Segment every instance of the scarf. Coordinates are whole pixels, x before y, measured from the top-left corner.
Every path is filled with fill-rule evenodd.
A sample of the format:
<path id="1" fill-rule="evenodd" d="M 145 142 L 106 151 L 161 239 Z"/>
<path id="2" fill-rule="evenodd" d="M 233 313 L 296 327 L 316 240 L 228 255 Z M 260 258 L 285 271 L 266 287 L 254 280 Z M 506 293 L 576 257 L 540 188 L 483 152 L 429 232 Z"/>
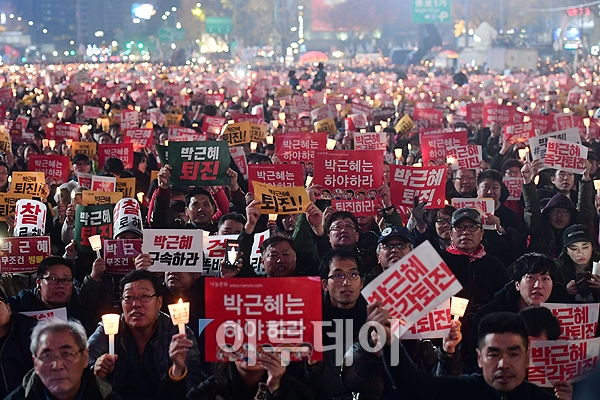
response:
<path id="1" fill-rule="evenodd" d="M 460 250 L 452 243 L 447 247 L 446 251 L 450 253 L 450 254 L 459 255 L 465 255 L 469 257 L 469 262 L 473 262 L 478 259 L 483 258 L 486 254 L 486 253 L 482 244 L 480 244 L 474 252 L 470 254 L 468 254 Z"/>

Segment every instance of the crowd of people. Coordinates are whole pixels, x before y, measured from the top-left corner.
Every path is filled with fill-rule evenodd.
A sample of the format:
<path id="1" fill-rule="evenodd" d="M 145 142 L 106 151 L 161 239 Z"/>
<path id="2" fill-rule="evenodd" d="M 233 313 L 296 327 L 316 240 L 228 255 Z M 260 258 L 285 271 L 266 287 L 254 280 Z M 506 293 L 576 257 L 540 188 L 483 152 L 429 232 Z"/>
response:
<path id="1" fill-rule="evenodd" d="M 32 274 L 3 273 L 0 280 L 0 396 L 9 399 L 400 399 L 597 399 L 597 381 L 592 377 L 577 383 L 559 382 L 544 390 L 526 381 L 531 340 L 557 340 L 560 333 L 559 321 L 542 303 L 599 303 L 600 277 L 597 273 L 600 202 L 592 181 L 599 176 L 600 139 L 584 134 L 580 140 L 589 150 L 583 174 L 543 168 L 543 162 L 524 159 L 518 153 L 526 144 L 507 141 L 498 122 L 487 127 L 481 120 L 465 121 L 466 103 L 500 103 L 526 115 L 594 115 L 600 99 L 595 98 L 599 66 L 582 64 L 573 74 L 540 75 L 516 71 L 509 77 L 464 70 L 467 84 L 456 85 L 452 75 L 416 67 L 400 73 L 390 70 L 346 70 L 343 65 L 308 67 L 300 80 L 287 69 L 238 71 L 230 65 L 168 67 L 150 64 L 82 65 L 3 67 L 1 82 L 13 95 L 0 95 L 7 122 L 28 116 L 22 135 L 4 150 L 0 164 L 0 192 L 10 192 L 12 172 L 28 170 L 33 153 L 70 156 L 69 180 L 47 179 L 40 201 L 47 205 L 47 221 L 43 235 L 51 237 L 51 252 Z M 125 275 L 110 274 L 100 254 L 80 252 L 74 240 L 76 211 L 86 187 L 80 185 L 82 174 L 135 178 L 143 227 L 131 222 L 114 226 L 112 239 L 142 239 L 145 229 L 201 229 L 211 235 L 239 235 L 241 257 L 234 263 L 221 262 L 217 276 L 225 279 L 318 276 L 322 287 L 322 321 L 350 320 L 353 332 L 334 332 L 334 324 L 323 324 L 323 345 L 332 345 L 337 335 L 355 340 L 343 349 L 354 361 L 340 366 L 332 350 L 325 351 L 322 362 L 308 358 L 285 365 L 276 354 L 262 354 L 255 365 L 245 360 L 206 363 L 202 335 L 197 322 L 205 316 L 204 277 L 200 272 L 149 273 L 152 258 L 143 252 L 134 258 L 135 269 Z M 224 186 L 172 187 L 173 168 L 161 164 L 156 145 L 169 145 L 169 115 L 181 115 L 176 125 L 207 135 L 208 140 L 224 140 L 219 133 L 202 131 L 207 116 L 234 119 L 236 115 L 257 114 L 268 127 L 268 136 L 258 144 L 243 143 L 247 164 L 282 163 L 275 146 L 287 132 L 286 120 L 311 120 L 310 110 L 334 97 L 342 100 L 330 135 L 336 149 L 353 150 L 353 134 L 360 130 L 386 133 L 386 154 L 376 161 L 384 164 L 383 186 L 376 188 L 377 214 L 364 216 L 334 209 L 329 200 L 321 198 L 319 185 L 306 186 L 310 202 L 305 213 L 270 218 L 260 212 L 261 202 L 250 192 L 242 168 L 232 160 Z M 464 317 L 454 321 L 443 340 L 399 340 L 391 333 L 389 311 L 380 303 L 368 304 L 360 290 L 425 241 L 429 241 L 464 288 L 457 295 L 470 301 Z M 414 116 L 415 104 L 425 101 L 444 113 L 439 128 L 467 129 L 469 143 L 483 147 L 483 160 L 478 169 L 454 170 L 448 165 L 445 206 L 429 209 L 417 200 L 412 208 L 398 206 L 402 194 L 391 192 L 389 167 L 392 163 L 417 166 L 423 161 L 419 139 L 421 120 L 407 130 L 395 128 L 405 115 Z M 137 150 L 130 170 L 120 158 L 109 158 L 99 170 L 97 157 L 74 152 L 71 142 L 50 143 L 45 132 L 61 122 L 82 125 L 80 141 L 100 144 L 124 142 L 117 116 L 127 109 L 139 111 L 137 125 L 153 128 L 153 146 Z M 183 334 L 171 321 L 167 307 L 181 297 L 190 304 L 190 323 Z M 453 198 L 492 198 L 496 209 L 492 215 L 450 205 Z M 380 352 L 368 352 L 358 338 L 360 328 L 367 322 L 382 324 L 385 335 L 371 334 L 371 342 L 385 344 Z M 265 277 L 259 277 L 250 257 L 255 234 L 269 229 L 271 236 L 259 245 Z M 19 313 L 57 309 L 65 306 L 69 321 L 54 319 L 38 322 Z M 109 354 L 109 340 L 101 315 L 120 313 L 119 332 L 114 339 L 114 355 Z M 503 177 L 523 177 L 521 200 L 509 200 Z M 350 115 L 352 103 L 368 107 L 364 126 L 356 126 Z M 7 215 L 0 227 L 2 237 L 14 236 L 14 215 Z M 89 119 L 85 107 L 101 108 L 101 115 Z M 304 167 L 307 178 L 315 173 L 308 165 Z M 579 93 L 573 105 L 569 93 Z M 483 230 L 484 223 L 496 229 Z"/>

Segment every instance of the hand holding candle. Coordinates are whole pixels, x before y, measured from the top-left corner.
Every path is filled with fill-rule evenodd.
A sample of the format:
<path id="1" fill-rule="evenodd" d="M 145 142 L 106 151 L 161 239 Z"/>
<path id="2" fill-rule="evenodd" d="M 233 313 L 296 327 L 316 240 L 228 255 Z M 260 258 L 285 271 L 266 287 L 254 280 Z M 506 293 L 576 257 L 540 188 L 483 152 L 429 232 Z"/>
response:
<path id="1" fill-rule="evenodd" d="M 102 247 L 102 239 L 100 235 L 93 235 L 88 239 L 92 248 L 97 254 L 98 258 L 101 258 L 100 250 Z"/>
<path id="2" fill-rule="evenodd" d="M 189 302 L 185 302 L 180 298 L 177 304 L 168 304 L 169 312 L 171 316 L 173 324 L 178 326 L 180 334 L 185 334 L 185 325 L 189 323 L 189 310 L 190 304 Z"/>

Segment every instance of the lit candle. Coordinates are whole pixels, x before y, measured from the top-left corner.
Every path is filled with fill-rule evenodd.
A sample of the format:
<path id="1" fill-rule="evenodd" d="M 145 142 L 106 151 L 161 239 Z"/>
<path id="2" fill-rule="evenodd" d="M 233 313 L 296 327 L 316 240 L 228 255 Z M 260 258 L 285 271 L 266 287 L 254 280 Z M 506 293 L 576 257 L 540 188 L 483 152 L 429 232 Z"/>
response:
<path id="1" fill-rule="evenodd" d="M 273 221 L 273 222 L 277 220 L 278 216 L 278 214 L 268 214 L 268 217 L 269 221 Z"/>
<path id="2" fill-rule="evenodd" d="M 375 127 L 374 128 L 376 133 L 380 133 L 382 129 L 381 125 L 375 125 Z"/>
<path id="3" fill-rule="evenodd" d="M 137 198 L 140 203 L 143 203 L 144 197 L 144 192 L 138 192 L 136 195 Z"/>
<path id="4" fill-rule="evenodd" d="M 119 328 L 120 314 L 104 314 L 102 317 L 103 326 L 105 334 L 107 334 L 109 338 L 109 356 L 115 356 L 114 341 L 114 337 L 118 332 Z"/>
<path id="5" fill-rule="evenodd" d="M 177 304 L 168 304 L 169 312 L 171 316 L 173 324 L 178 326 L 180 334 L 185 334 L 185 326 L 189 321 L 189 310 L 190 304 L 189 302 L 185 302 L 180 298 Z"/>
<path id="6" fill-rule="evenodd" d="M 523 147 L 523 149 L 518 149 L 518 153 L 519 157 L 521 160 L 525 160 L 526 155 L 526 151 Z"/>
<path id="7" fill-rule="evenodd" d="M 313 176 L 309 175 L 307 175 L 306 178 L 305 186 L 308 187 L 310 186 L 313 180 Z"/>
<path id="8" fill-rule="evenodd" d="M 96 253 L 98 258 L 101 258 L 100 250 L 102 246 L 102 239 L 100 235 L 94 235 L 89 237 L 89 241 L 92 248 Z"/>
<path id="9" fill-rule="evenodd" d="M 164 145 L 167 146 L 169 145 L 169 140 L 168 139 L 164 141 Z"/>
<path id="10" fill-rule="evenodd" d="M 258 144 L 255 142 L 251 142 L 250 144 L 250 148 L 252 152 L 256 152 Z"/>
<path id="11" fill-rule="evenodd" d="M 412 145 L 409 143 L 407 146 L 409 153 L 411 151 Z"/>
<path id="12" fill-rule="evenodd" d="M 268 135 L 270 136 L 266 136 L 266 142 L 267 144 L 272 145 L 274 143 L 274 139 L 272 135 Z"/>
<path id="13" fill-rule="evenodd" d="M 335 148 L 336 144 L 337 143 L 335 139 L 331 139 L 331 138 L 327 140 L 327 142 L 326 146 L 327 150 L 333 150 Z"/>
<path id="14" fill-rule="evenodd" d="M 50 140 L 49 141 L 49 146 L 50 146 L 53 151 L 54 149 L 56 144 L 56 140 L 52 139 Z"/>
<path id="15" fill-rule="evenodd" d="M 279 115 L 279 120 L 284 121 L 285 121 L 286 117 L 286 114 L 284 112 L 280 112 Z"/>
<path id="16" fill-rule="evenodd" d="M 62 112 L 58 112 L 57 114 L 57 118 L 60 120 L 61 118 L 62 120 L 63 114 Z"/>
<path id="17" fill-rule="evenodd" d="M 235 250 L 228 250 L 227 253 L 228 261 L 230 265 L 234 265 L 236 262 L 238 255 L 237 251 Z"/>
<path id="18" fill-rule="evenodd" d="M 74 139 L 72 139 L 69 138 L 65 140 L 66 144 L 68 148 L 71 148 L 73 140 Z"/>
<path id="19" fill-rule="evenodd" d="M 456 158 L 453 156 L 448 156 L 447 159 L 447 164 L 448 164 L 452 165 L 456 163 Z"/>
<path id="20" fill-rule="evenodd" d="M 42 143 L 44 148 L 48 147 L 49 143 L 49 139 L 42 139 Z"/>
<path id="21" fill-rule="evenodd" d="M 594 186 L 597 191 L 600 191 L 600 180 L 594 180 L 593 183 L 594 181 Z"/>
<path id="22" fill-rule="evenodd" d="M 400 161 L 403 155 L 403 150 L 401 148 L 398 148 L 394 149 L 394 154 L 397 161 Z"/>
<path id="23" fill-rule="evenodd" d="M 458 318 L 463 317 L 469 302 L 469 300 L 467 299 L 453 296 L 451 299 L 451 315 L 453 316 L 453 320 L 457 320 Z"/>
<path id="24" fill-rule="evenodd" d="M 271 123 L 274 129 L 277 129 L 279 126 L 279 121 L 277 120 L 272 120 Z"/>
<path id="25" fill-rule="evenodd" d="M 54 124 L 52 122 L 48 122 L 47 127 L 49 129 L 50 129 L 54 128 Z"/>
<path id="26" fill-rule="evenodd" d="M 71 201 L 73 204 L 76 196 L 76 192 L 77 191 L 73 190 L 71 192 Z"/>

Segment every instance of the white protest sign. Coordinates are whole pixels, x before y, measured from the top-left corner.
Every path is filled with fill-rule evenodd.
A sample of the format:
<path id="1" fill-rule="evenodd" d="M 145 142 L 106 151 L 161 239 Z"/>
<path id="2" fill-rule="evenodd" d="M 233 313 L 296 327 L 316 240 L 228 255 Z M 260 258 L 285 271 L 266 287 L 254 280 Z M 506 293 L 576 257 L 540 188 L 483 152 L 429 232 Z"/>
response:
<path id="1" fill-rule="evenodd" d="M 18 237 L 27 236 L 41 236 L 45 234 L 45 229 L 47 210 L 46 205 L 39 201 L 27 199 L 21 199 L 16 202 L 15 211 L 15 216 L 14 235 Z"/>
<path id="2" fill-rule="evenodd" d="M 509 196 L 507 200 L 515 201 L 519 201 L 521 197 L 523 184 L 523 177 L 503 177 L 503 182 L 509 192 Z"/>
<path id="3" fill-rule="evenodd" d="M 559 321 L 561 329 L 561 333 L 559 339 L 564 340 L 573 340 L 590 339 L 595 337 L 599 314 L 599 310 L 600 304 L 597 303 L 583 304 L 542 303 L 541 305 L 549 309 L 556 316 Z"/>
<path id="4" fill-rule="evenodd" d="M 448 299 L 439 306 L 417 321 L 401 338 L 401 340 L 416 339 L 431 339 L 442 338 L 447 336 L 451 327 L 452 320 L 450 304 L 450 299 Z"/>
<path id="5" fill-rule="evenodd" d="M 546 134 L 537 136 L 529 139 L 530 151 L 531 155 L 534 160 L 544 159 L 547 147 L 547 143 L 550 138 L 557 139 L 573 143 L 581 144 L 579 132 L 578 128 L 571 128 L 560 131 L 553 132 Z"/>
<path id="6" fill-rule="evenodd" d="M 494 230 L 498 228 L 494 225 L 486 224 L 486 218 L 494 214 L 495 209 L 494 202 L 493 198 L 452 198 L 452 206 L 458 209 L 465 208 L 469 208 L 477 210 L 481 216 L 483 225 L 483 229 L 490 230 Z"/>
<path id="7" fill-rule="evenodd" d="M 59 308 L 46 310 L 37 311 L 21 312 L 19 313 L 29 317 L 34 318 L 40 321 L 52 318 L 55 318 L 62 321 L 68 321 L 67 312 L 66 307 Z"/>
<path id="8" fill-rule="evenodd" d="M 387 309 L 395 320 L 392 328 L 397 337 L 402 337 L 408 330 L 412 326 L 430 311 L 461 290 L 462 286 L 429 242 L 426 241 L 378 276 L 368 285 L 363 289 L 361 293 L 368 303 L 381 302 L 383 308 Z"/>
<path id="9" fill-rule="evenodd" d="M 585 161 L 587 160 L 588 148 L 580 144 L 568 142 L 552 138 L 550 138 L 547 143 L 547 147 L 544 162 L 544 167 L 551 168 L 574 173 L 581 174 L 585 171 Z"/>
<path id="10" fill-rule="evenodd" d="M 92 178 L 92 185 L 91 190 L 95 191 L 114 192 L 116 191 L 116 177 L 103 176 L 93 175 Z"/>
<path id="11" fill-rule="evenodd" d="M 147 270 L 154 272 L 164 272 L 168 271 L 179 272 L 202 272 L 203 256 L 203 231 L 190 229 L 149 229 L 144 231 L 142 248 L 142 252 L 150 255 L 154 263 Z"/>

